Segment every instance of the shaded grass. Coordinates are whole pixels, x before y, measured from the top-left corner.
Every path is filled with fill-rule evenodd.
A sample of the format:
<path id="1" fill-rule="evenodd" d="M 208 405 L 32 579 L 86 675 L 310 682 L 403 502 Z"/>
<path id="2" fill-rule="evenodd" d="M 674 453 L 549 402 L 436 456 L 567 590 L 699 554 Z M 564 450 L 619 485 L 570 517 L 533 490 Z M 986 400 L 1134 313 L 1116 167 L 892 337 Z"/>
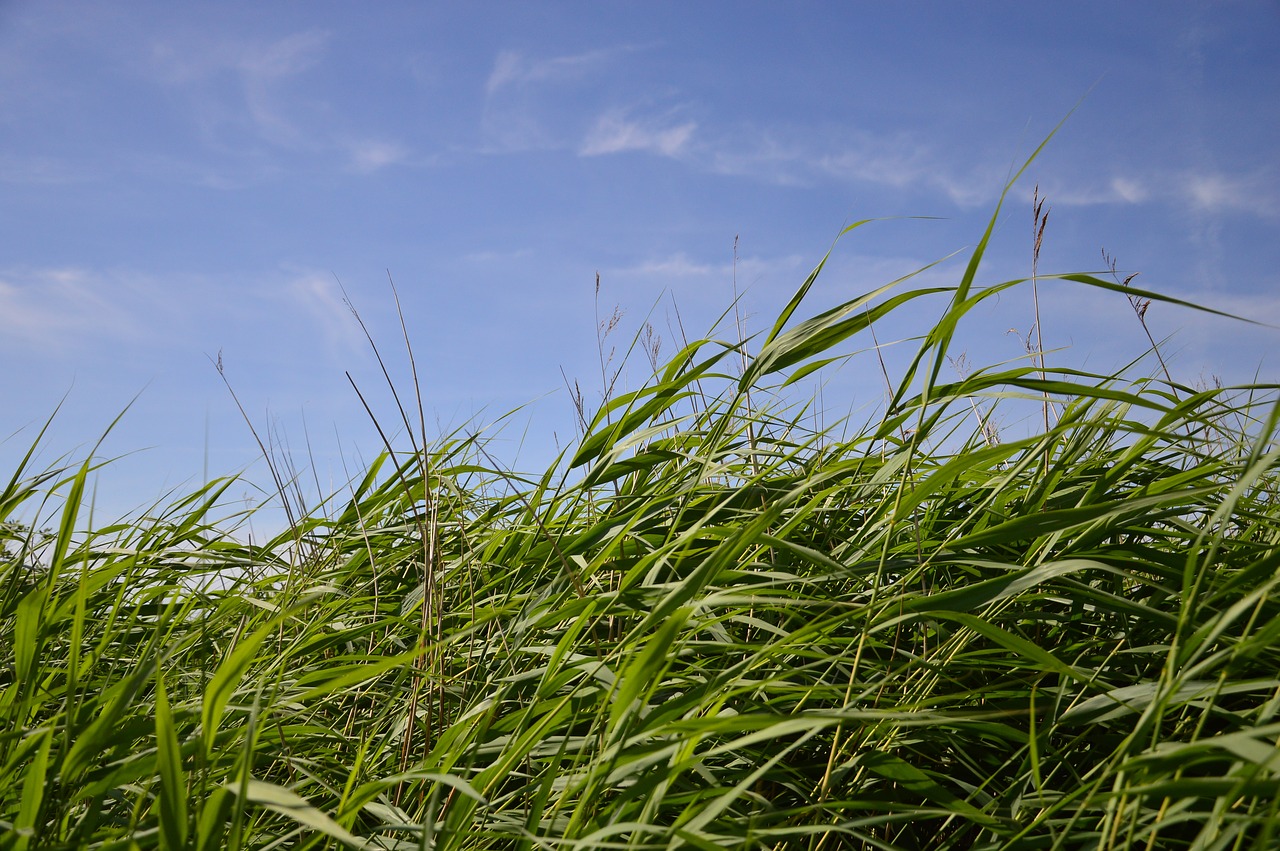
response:
<path id="1" fill-rule="evenodd" d="M 377 460 L 327 512 L 300 516 L 273 541 L 239 543 L 207 520 L 229 481 L 213 482 L 151 518 L 77 532 L 91 463 L 36 473 L 20 468 L 0 495 L 0 523 L 58 493 L 65 507 L 47 537 L 12 522 L 0 528 L 0 848 L 789 848 L 804 849 L 1261 848 L 1276 840 L 1280 791 L 1280 604 L 1274 387 L 1192 389 L 1030 362 L 941 377 L 956 328 L 981 301 L 1027 282 L 975 286 L 989 227 L 955 287 L 908 289 L 899 281 L 797 322 L 821 263 L 756 347 L 709 338 L 686 343 L 643 387 L 602 404 L 571 454 L 537 477 L 504 472 L 477 438 L 462 433 Z M 833 367 L 841 345 L 927 294 L 948 299 L 880 418 L 850 436 L 810 430 L 804 408 L 756 406 L 772 390 Z M 1059 414 L 1043 433 L 1001 443 L 971 418 L 975 400 L 1027 399 Z M 1083 274 L 1062 279 L 1158 302 L 1176 300 Z"/>

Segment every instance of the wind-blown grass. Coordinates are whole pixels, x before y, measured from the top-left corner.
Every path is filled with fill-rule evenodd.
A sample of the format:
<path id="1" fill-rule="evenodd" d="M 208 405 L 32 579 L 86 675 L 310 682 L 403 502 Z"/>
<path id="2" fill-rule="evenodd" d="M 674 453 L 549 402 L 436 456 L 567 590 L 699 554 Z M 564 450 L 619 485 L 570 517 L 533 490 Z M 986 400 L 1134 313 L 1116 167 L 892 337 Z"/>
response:
<path id="1" fill-rule="evenodd" d="M 208 520 L 229 481 L 212 482 L 155 517 L 77 532 L 91 463 L 32 474 L 24 463 L 0 494 L 0 523 L 58 493 L 65 507 L 47 535 L 4 524 L 0 581 L 0 848 L 760 848 L 817 849 L 1264 848 L 1280 840 L 1280 528 L 1274 387 L 1201 390 L 1053 366 L 1038 360 L 941 379 L 954 332 L 978 303 L 1024 282 L 975 285 L 990 227 L 955 287 L 911 290 L 901 281 L 796 322 L 820 265 L 743 362 L 744 342 L 691 341 L 642 387 L 603 404 L 572 453 L 539 477 L 505 473 L 476 438 L 462 435 L 379 458 L 332 509 L 302 517 L 274 541 L 236 542 Z M 803 410 L 753 406 L 766 390 L 829 369 L 842 344 L 928 293 L 948 299 L 880 418 L 851 436 L 805 430 Z M 1040 403 L 1047 394 L 1056 416 L 1043 433 L 999 443 L 972 415 L 975 402 L 1012 394 Z M 1073 283 L 1167 303 L 1175 300 L 1082 274 Z"/>

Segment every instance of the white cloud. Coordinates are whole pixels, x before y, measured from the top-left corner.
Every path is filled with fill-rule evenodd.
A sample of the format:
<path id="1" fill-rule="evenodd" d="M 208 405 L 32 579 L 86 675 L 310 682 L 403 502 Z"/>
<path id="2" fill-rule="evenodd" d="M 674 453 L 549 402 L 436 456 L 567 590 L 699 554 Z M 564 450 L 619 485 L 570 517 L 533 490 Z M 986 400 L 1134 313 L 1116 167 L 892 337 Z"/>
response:
<path id="1" fill-rule="evenodd" d="M 939 191 L 960 207 L 977 207 L 993 203 L 1010 175 L 1010 164 L 980 153 L 942 152 L 903 133 L 880 135 L 859 132 L 835 139 L 834 134 L 809 131 L 807 140 L 800 133 L 774 129 L 741 131 L 712 138 L 706 133 L 699 133 L 699 165 L 709 171 L 749 177 L 783 185 L 811 185 L 832 178 L 849 183 L 867 183 L 898 189 Z M 1121 173 L 1097 183 L 1041 181 L 1043 192 L 1054 204 L 1071 206 L 1132 205 L 1157 201 L 1187 205 L 1201 213 L 1239 212 L 1269 217 L 1280 216 L 1280 199 L 1273 173 L 1262 171 L 1246 174 L 1154 172 L 1148 169 L 1138 173 Z M 616 131 L 619 142 L 626 141 L 625 126 Z M 739 139 L 752 139 L 746 146 Z M 601 139 L 610 140 L 599 129 Z"/>
<path id="2" fill-rule="evenodd" d="M 466 253 L 459 257 L 459 263 L 479 265 L 500 265 L 526 261 L 533 253 L 530 249 L 525 248 L 510 250 L 484 250 Z"/>
<path id="3" fill-rule="evenodd" d="M 1121 177 L 1117 176 L 1103 185 L 1085 183 L 1056 181 L 1051 183 L 1046 181 L 1041 183 L 1040 197 L 1047 199 L 1054 205 L 1069 206 L 1087 206 L 1111 204 L 1139 204 L 1149 199 L 1152 195 L 1147 182 L 1138 178 L 1129 176 Z M 1032 196 L 1030 188 L 1020 193 L 1029 201 Z"/>
<path id="4" fill-rule="evenodd" d="M 501 51 L 497 57 L 486 85 L 486 92 L 491 95 L 504 88 L 522 86 L 538 83 L 579 79 L 594 66 L 604 63 L 618 53 L 634 49 L 629 47 L 598 49 L 578 54 L 534 60 L 517 51 Z"/>
<path id="5" fill-rule="evenodd" d="M 197 124 L 211 140 L 227 127 L 235 128 L 247 116 L 249 126 L 260 136 L 276 146 L 295 148 L 312 145 L 312 136 L 300 128 L 295 117 L 296 101 L 290 109 L 280 88 L 320 64 L 330 41 L 330 33 L 313 28 L 273 40 L 210 39 L 202 34 L 186 33 L 156 41 L 151 50 L 149 73 L 165 84 L 188 90 L 188 102 Z M 240 97 L 229 102 L 219 86 L 219 79 L 230 76 Z"/>
<path id="6" fill-rule="evenodd" d="M 973 207 L 990 203 L 996 198 L 1004 182 L 1005 166 L 980 162 L 960 170 L 953 160 L 945 160 L 928 147 L 915 142 L 906 135 L 896 134 L 890 136 L 863 136 L 838 153 L 818 156 L 812 163 L 816 168 L 838 178 L 856 182 L 867 182 L 897 188 L 930 188 L 941 191 L 956 204 L 963 207 Z"/>
<path id="7" fill-rule="evenodd" d="M 481 153 L 516 153 L 540 150 L 552 150 L 563 148 L 564 144 L 553 131 L 546 128 L 533 109 L 525 105 L 521 105 L 496 109 L 487 104 L 482 124 L 483 145 Z"/>
<path id="8" fill-rule="evenodd" d="M 854 147 L 835 154 L 824 155 L 817 158 L 813 165 L 835 176 L 851 180 L 866 181 L 897 187 L 905 186 L 916 182 L 930 170 L 923 149 L 908 144 L 901 140 L 896 144 L 886 139 L 868 139 Z"/>
<path id="9" fill-rule="evenodd" d="M 610 274 L 620 277 L 660 276 L 667 277 L 678 277 L 709 276 L 723 273 L 729 268 L 720 263 L 716 265 L 692 260 L 683 251 L 663 258 L 648 259 L 632 266 L 618 268 L 610 270 Z"/>
<path id="10" fill-rule="evenodd" d="M 291 153 L 338 158 L 337 167 L 359 174 L 371 174 L 393 165 L 425 165 L 434 159 L 415 154 L 410 146 L 376 132 L 352 131 L 334 122 L 335 106 L 306 76 L 326 62 L 333 34 L 323 29 L 308 29 L 272 39 L 234 39 L 187 32 L 169 36 L 155 43 L 145 72 L 179 91 L 186 112 L 209 150 L 221 156 L 190 178 L 203 185 L 230 187 L 251 183 L 290 168 L 293 163 L 272 154 L 271 147 Z M 192 167 L 168 164 L 179 172 L 191 172 Z"/>
<path id="11" fill-rule="evenodd" d="M 713 149 L 705 165 L 713 173 L 738 176 L 743 175 L 767 182 L 785 186 L 805 185 L 808 181 L 804 154 L 795 146 L 788 146 L 767 133 L 752 134 L 756 141 L 752 148 L 747 149 L 721 145 Z"/>
<path id="12" fill-rule="evenodd" d="M 781 185 L 811 185 L 832 178 L 852 184 L 867 183 L 898 189 L 939 191 L 960 207 L 977 207 L 993 203 L 1010 175 L 1010 163 L 979 152 L 941 151 L 907 133 L 878 134 L 801 131 L 783 128 L 739 129 L 731 134 L 700 131 L 697 164 L 715 173 L 746 176 Z M 1242 212 L 1269 217 L 1280 215 L 1280 197 L 1273 172 L 1261 170 L 1246 174 L 1160 172 L 1148 168 L 1135 172 L 1116 173 L 1100 182 L 1041 181 L 1043 192 L 1055 204 L 1071 206 L 1132 205 L 1158 201 L 1186 205 L 1202 213 Z M 620 140 L 626 139 L 623 129 L 616 131 Z"/>
<path id="13" fill-rule="evenodd" d="M 164 83 L 179 84 L 197 82 L 229 72 L 257 79 L 280 79 L 300 74 L 318 64 L 331 36 L 326 31 L 312 29 L 269 41 L 251 40 L 210 39 L 201 34 L 186 33 L 153 42 L 151 53 L 152 68 Z"/>
<path id="14" fill-rule="evenodd" d="M 136 312 L 127 309 L 127 288 L 85 269 L 65 267 L 9 270 L 0 273 L 0 337 L 33 343 L 42 348 L 60 349 L 83 340 L 99 340 L 103 337 L 126 339 L 142 333 Z"/>
<path id="15" fill-rule="evenodd" d="M 487 82 L 481 129 L 484 153 L 508 153 L 541 150 L 561 150 L 581 145 L 584 123 L 581 114 L 594 112 L 590 101 L 599 97 L 600 84 L 610 76 L 608 67 L 624 54 L 640 50 L 642 46 L 625 45 L 536 60 L 518 51 L 503 51 L 496 58 Z M 677 135 L 652 142 L 670 148 L 681 143 Z"/>
<path id="16" fill-rule="evenodd" d="M 1119 199 L 1128 203 L 1140 203 L 1148 197 L 1149 191 L 1138 181 L 1130 178 L 1116 177 L 1111 182 L 1111 188 Z"/>
<path id="17" fill-rule="evenodd" d="M 521 53 L 514 51 L 502 51 L 498 56 L 486 85 L 486 91 L 491 94 L 505 86 L 519 81 L 528 73 L 525 67 L 525 62 Z"/>
<path id="18" fill-rule="evenodd" d="M 1268 294 L 1231 293 L 1218 290 L 1197 290 L 1184 294 L 1179 292 L 1178 297 L 1190 302 L 1208 307 L 1255 322 L 1273 326 L 1269 333 L 1280 336 L 1280 295 L 1271 294 L 1280 291 L 1280 281 L 1275 281 L 1269 286 L 1263 285 Z M 1239 324 L 1237 320 L 1211 316 L 1197 311 L 1191 314 L 1207 322 Z M 1175 308 L 1181 312 L 1185 309 Z"/>
<path id="19" fill-rule="evenodd" d="M 1277 212 L 1276 198 L 1269 192 L 1263 175 L 1239 176 L 1230 176 L 1219 173 L 1194 173 L 1184 176 L 1180 187 L 1184 197 L 1200 210 L 1212 213 L 1234 211 L 1274 216 Z"/>
<path id="20" fill-rule="evenodd" d="M 350 143 L 351 167 L 356 171 L 362 173 L 371 173 L 388 166 L 404 162 L 409 152 L 404 146 L 391 142 L 372 140 Z"/>
<path id="21" fill-rule="evenodd" d="M 291 35 L 268 44 L 263 50 L 246 50 L 240 55 L 239 64 L 242 71 L 253 77 L 275 79 L 296 75 L 313 67 L 318 63 L 329 41 L 329 33 L 318 30 L 309 30 Z"/>
<path id="22" fill-rule="evenodd" d="M 312 272 L 303 272 L 290 279 L 284 287 L 284 297 L 293 307 L 298 308 L 308 314 L 319 328 L 326 343 L 332 348 L 339 349 L 344 356 L 364 351 L 364 340 L 338 283 L 331 275 Z"/>
<path id="23" fill-rule="evenodd" d="M 612 110 L 599 118 L 582 143 L 579 153 L 584 156 L 593 156 L 630 151 L 644 151 L 670 157 L 680 156 L 686 149 L 697 126 L 693 121 L 673 125 L 652 121 L 639 121 L 630 119 L 624 110 Z"/>
<path id="24" fill-rule="evenodd" d="M 0 154 L 0 183 L 58 185 L 85 182 L 93 177 L 93 172 L 81 166 L 72 164 L 47 156 L 18 157 L 10 155 Z"/>
<path id="25" fill-rule="evenodd" d="M 890 187 L 940 190 L 959 206 L 974 207 L 992 202 L 1004 183 L 1008 165 L 991 162 L 958 167 L 955 158 L 946 160 L 929 147 L 915 141 L 908 134 L 874 135 L 866 133 L 826 133 L 826 142 L 811 128 L 804 131 L 738 130 L 731 135 L 732 141 L 704 142 L 700 147 L 711 150 L 702 165 L 709 170 L 723 174 L 742 175 L 781 185 L 810 185 L 835 179 L 849 183 L 868 183 Z M 754 140 L 744 147 L 738 139 Z"/>
<path id="26" fill-rule="evenodd" d="M 661 282 L 688 281 L 700 278 L 709 283 L 722 282 L 727 286 L 733 281 L 735 275 L 740 286 L 748 288 L 758 283 L 791 285 L 797 274 L 807 271 L 805 258 L 797 254 L 768 258 L 753 256 L 738 259 L 736 267 L 731 257 L 719 262 L 708 262 L 691 258 L 683 251 L 664 256 L 648 258 L 630 265 L 603 269 L 601 275 L 607 279 L 620 279 L 628 281 L 655 279 Z"/>
<path id="27" fill-rule="evenodd" d="M 1053 204 L 1070 205 L 1132 204 L 1156 201 L 1189 206 L 1200 214 L 1245 213 L 1269 217 L 1280 214 L 1273 181 L 1264 173 L 1259 172 L 1247 175 L 1232 175 L 1215 172 L 1167 172 L 1151 171 L 1143 176 L 1130 175 L 1116 176 L 1104 185 L 1073 183 L 1061 183 L 1046 187 L 1041 194 L 1052 199 Z"/>
<path id="28" fill-rule="evenodd" d="M 250 114 L 260 131 L 270 141 L 278 145 L 295 146 L 306 140 L 307 136 L 289 117 L 276 90 L 280 81 L 298 75 L 316 65 L 328 39 L 327 34 L 313 31 L 293 35 L 269 45 L 261 54 L 255 52 L 241 57 L 239 69 L 246 103 Z"/>
<path id="29" fill-rule="evenodd" d="M 1257 293 L 1234 293 L 1205 287 L 1202 280 L 1193 288 L 1147 284 L 1154 290 L 1187 302 L 1276 327 L 1269 328 L 1154 300 L 1144 316 L 1177 381 L 1192 384 L 1201 373 L 1221 375 L 1228 383 L 1247 381 L 1258 364 L 1258 353 L 1275 349 L 1280 340 L 1280 296 L 1270 294 L 1280 289 L 1278 281 L 1259 281 Z M 1044 336 L 1046 347 L 1068 349 L 1050 362 L 1110 372 L 1120 368 L 1151 347 L 1132 306 L 1122 294 L 1069 281 L 1050 279 L 1040 281 L 1040 296 L 1045 317 Z M 1030 316 L 1019 318 L 1018 312 L 1030 306 L 1025 291 L 1022 296 L 1002 299 L 993 310 L 1013 312 L 1008 322 L 1025 332 Z M 1151 356 L 1132 373 L 1155 375 L 1158 367 Z M 1260 380 L 1276 382 L 1276 362 L 1266 362 Z M 1144 286 L 1141 276 L 1134 285 Z"/>

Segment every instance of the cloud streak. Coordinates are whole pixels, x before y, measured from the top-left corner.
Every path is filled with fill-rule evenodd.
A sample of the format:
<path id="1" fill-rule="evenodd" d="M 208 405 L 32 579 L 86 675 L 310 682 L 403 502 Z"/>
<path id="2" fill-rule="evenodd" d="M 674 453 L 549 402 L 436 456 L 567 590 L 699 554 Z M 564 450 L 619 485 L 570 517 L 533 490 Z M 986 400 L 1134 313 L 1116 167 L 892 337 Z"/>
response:
<path id="1" fill-rule="evenodd" d="M 105 338 L 118 340 L 135 338 L 142 333 L 137 314 L 126 307 L 118 285 L 86 269 L 71 267 L 16 269 L 0 272 L 0 338 L 35 345 L 41 349 L 64 349 L 81 342 L 91 345 Z"/>
<path id="2" fill-rule="evenodd" d="M 1198 210 L 1209 213 L 1239 212 L 1275 216 L 1279 211 L 1274 191 L 1270 190 L 1265 174 L 1241 175 L 1228 175 L 1217 172 L 1186 173 L 1178 184 L 1181 194 Z"/>
<path id="3" fill-rule="evenodd" d="M 303 272 L 292 277 L 283 285 L 282 296 L 291 308 L 300 310 L 309 316 L 314 326 L 318 327 L 330 352 L 347 357 L 364 353 L 363 339 L 340 286 L 332 276 L 314 272 Z"/>
<path id="4" fill-rule="evenodd" d="M 970 208 L 993 204 L 1009 175 L 1009 163 L 992 158 L 980 151 L 950 150 L 944 154 L 901 133 L 857 134 L 852 140 L 794 139 L 799 133 L 776 129 L 713 134 L 700 128 L 697 156 L 685 157 L 698 168 L 717 173 L 747 177 L 781 185 L 811 186 L 833 178 L 851 185 L 868 184 L 895 189 L 939 192 L 959 207 Z M 1273 173 L 1262 169 L 1249 174 L 1229 174 L 1211 170 L 1191 171 L 1172 168 L 1123 170 L 1099 181 L 1051 182 L 1044 193 L 1056 204 L 1068 206 L 1133 205 L 1156 202 L 1188 206 L 1203 214 L 1239 213 L 1272 218 L 1280 215 L 1280 198 Z M 755 140 L 749 147 L 735 142 L 743 137 Z M 618 139 L 627 138 L 620 129 Z"/>
<path id="5" fill-rule="evenodd" d="M 348 144 L 351 161 L 350 169 L 362 174 L 369 174 L 393 165 L 404 163 L 409 155 L 408 149 L 399 143 L 379 140 L 364 140 Z"/>
<path id="6" fill-rule="evenodd" d="M 700 166 L 708 171 L 733 176 L 743 176 L 778 185 L 809 186 L 834 180 L 853 185 L 869 184 L 898 189 L 940 191 L 960 207 L 976 207 L 993 201 L 1002 185 L 1007 166 L 979 160 L 963 166 L 953 152 L 946 158 L 903 133 L 876 134 L 827 131 L 819 135 L 811 129 L 775 128 L 735 128 L 733 132 L 721 133 L 718 139 L 703 140 Z M 739 144 L 738 139 L 753 139 L 749 145 Z"/>
<path id="7" fill-rule="evenodd" d="M 483 152 L 500 154 L 553 150 L 572 150 L 590 156 L 638 149 L 672 157 L 683 149 L 694 129 L 692 122 L 675 126 L 636 119 L 628 110 L 610 105 L 600 86 L 601 81 L 615 79 L 618 58 L 643 48 L 631 44 L 545 58 L 533 58 L 520 51 L 504 50 L 498 54 L 486 82 L 482 124 Z"/>
<path id="8" fill-rule="evenodd" d="M 370 175 L 391 166 L 426 163 L 402 142 L 375 134 L 351 133 L 333 125 L 334 106 L 318 94 L 299 95 L 308 91 L 306 77 L 327 62 L 333 35 L 328 30 L 308 29 L 271 40 L 210 40 L 197 35 L 170 36 L 155 43 L 151 54 L 149 74 L 183 94 L 186 107 L 206 146 L 219 153 L 235 156 L 239 167 L 260 178 L 290 165 L 270 154 L 270 150 L 340 158 L 340 167 L 353 174 Z M 213 180 L 200 180 L 209 185 L 238 186 L 245 181 L 227 176 L 225 162 Z"/>
<path id="9" fill-rule="evenodd" d="M 197 120 L 207 135 L 214 135 L 226 125 L 234 126 L 238 118 L 245 116 L 257 135 L 276 146 L 296 148 L 307 144 L 308 136 L 288 114 L 279 91 L 282 85 L 318 66 L 324 57 L 331 37 L 326 31 L 312 29 L 269 41 L 208 40 L 198 36 L 165 39 L 154 43 L 151 56 L 152 73 L 159 81 L 186 91 Z M 220 78 L 228 76 L 235 80 L 239 103 L 229 102 L 218 94 Z"/>
<path id="10" fill-rule="evenodd" d="M 683 251 L 661 256 L 651 257 L 629 265 L 606 268 L 601 273 L 607 278 L 631 282 L 653 279 L 665 283 L 677 281 L 686 283 L 700 280 L 708 283 L 723 282 L 728 286 L 736 275 L 740 284 L 748 288 L 758 281 L 783 282 L 789 285 L 798 273 L 803 271 L 807 261 L 801 255 L 789 255 L 774 257 L 761 257 L 755 256 L 740 258 L 735 265 L 733 261 L 709 262 L 693 258 Z"/>
<path id="11" fill-rule="evenodd" d="M 492 95 L 504 89 L 521 87 L 544 83 L 573 81 L 582 78 L 588 71 L 609 61 L 618 54 L 635 48 L 622 47 L 609 49 L 599 49 L 577 54 L 540 59 L 529 59 L 521 51 L 503 50 L 496 58 L 485 88 L 487 94 Z"/>
<path id="12" fill-rule="evenodd" d="M 599 118 L 588 132 L 579 150 L 581 156 L 597 156 L 632 151 L 646 152 L 674 158 L 682 155 L 687 149 L 697 126 L 695 122 L 690 121 L 674 124 L 653 120 L 634 120 L 623 110 L 611 110 Z"/>

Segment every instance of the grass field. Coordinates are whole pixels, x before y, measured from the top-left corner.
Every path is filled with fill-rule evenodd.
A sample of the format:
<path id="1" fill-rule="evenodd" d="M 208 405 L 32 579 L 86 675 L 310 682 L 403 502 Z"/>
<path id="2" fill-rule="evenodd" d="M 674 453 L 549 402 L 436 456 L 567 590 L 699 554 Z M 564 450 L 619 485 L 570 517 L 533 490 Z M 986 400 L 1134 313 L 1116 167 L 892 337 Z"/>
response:
<path id="1" fill-rule="evenodd" d="M 85 530 L 86 485 L 96 461 L 48 470 L 17 469 L 0 496 L 0 848 L 775 849 L 1261 849 L 1280 844 L 1280 542 L 1275 395 L 1269 387 L 1189 389 L 1160 376 L 1134 379 L 1053 365 L 1034 352 L 1022 363 L 958 373 L 947 364 L 955 331 L 983 300 L 1045 279 L 976 286 L 989 228 L 954 286 L 924 290 L 901 281 L 806 319 L 804 300 L 821 266 L 756 340 L 689 340 L 641 389 L 616 393 L 597 411 L 583 409 L 584 437 L 544 475 L 515 476 L 500 469 L 481 441 L 462 433 L 427 446 L 412 387 L 385 429 L 396 445 L 322 511 L 298 512 L 277 539 L 247 544 L 212 522 L 229 480 L 214 481 L 153 516 Z M 823 373 L 849 340 L 869 343 L 876 322 L 930 294 L 948 305 L 924 332 L 914 362 L 890 383 L 883 415 L 855 430 L 815 432 L 804 409 L 762 403 L 771 388 Z M 1061 285 L 1108 289 L 1122 310 L 1171 299 L 1099 277 L 1069 274 Z M 991 428 L 993 405 L 1029 404 L 1042 419 L 1030 435 L 1011 439 Z M 43 532 L 15 522 L 51 498 L 61 505 Z M 283 503 L 291 504 L 287 472 L 278 468 Z"/>

